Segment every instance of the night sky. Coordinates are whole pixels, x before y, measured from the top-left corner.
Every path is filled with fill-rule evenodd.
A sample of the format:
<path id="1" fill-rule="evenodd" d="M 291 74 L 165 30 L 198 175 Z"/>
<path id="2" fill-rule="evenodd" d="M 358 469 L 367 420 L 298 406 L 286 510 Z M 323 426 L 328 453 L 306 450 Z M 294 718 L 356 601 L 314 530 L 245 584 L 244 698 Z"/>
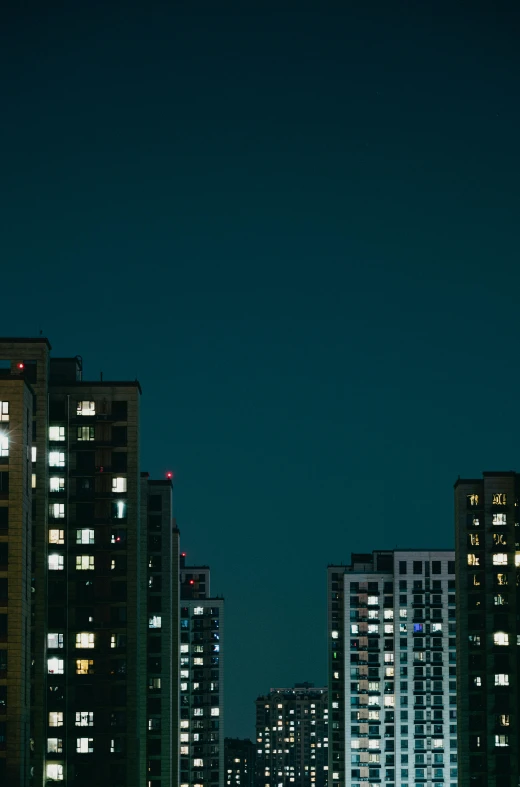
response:
<path id="1" fill-rule="evenodd" d="M 360 0 L 356 2 L 218 2 L 210 0 L 89 3 L 4 3 L 0 25 L 0 112 L 1 188 L 0 241 L 1 335 L 48 335 L 56 355 L 83 355 L 86 378 L 139 378 L 142 385 L 142 466 L 156 477 L 175 471 L 175 510 L 189 560 L 212 565 L 212 591 L 226 596 L 226 735 L 252 735 L 255 697 L 271 688 L 308 680 L 323 685 L 326 679 L 326 565 L 349 560 L 350 552 L 380 548 L 453 546 L 452 485 L 458 476 L 476 476 L 484 469 L 519 470 L 519 151 L 520 5 L 503 3 Z"/>

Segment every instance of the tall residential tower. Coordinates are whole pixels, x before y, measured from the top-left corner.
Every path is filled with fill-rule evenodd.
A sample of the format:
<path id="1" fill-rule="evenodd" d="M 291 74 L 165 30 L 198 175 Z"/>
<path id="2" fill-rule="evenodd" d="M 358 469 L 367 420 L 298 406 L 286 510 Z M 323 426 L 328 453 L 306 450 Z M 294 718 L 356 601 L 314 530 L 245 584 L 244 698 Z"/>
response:
<path id="1" fill-rule="evenodd" d="M 329 787 L 417 787 L 457 787 L 455 604 L 455 571 L 454 552 L 447 550 L 394 550 L 352 555 L 350 565 L 328 566 L 329 662 Z"/>
<path id="2" fill-rule="evenodd" d="M 459 787 L 517 787 L 520 782 L 520 593 L 520 474 L 512 472 L 485 472 L 481 479 L 459 479 L 455 485 L 455 504 L 458 624 L 457 628 L 459 689 L 458 701 L 459 733 Z"/>

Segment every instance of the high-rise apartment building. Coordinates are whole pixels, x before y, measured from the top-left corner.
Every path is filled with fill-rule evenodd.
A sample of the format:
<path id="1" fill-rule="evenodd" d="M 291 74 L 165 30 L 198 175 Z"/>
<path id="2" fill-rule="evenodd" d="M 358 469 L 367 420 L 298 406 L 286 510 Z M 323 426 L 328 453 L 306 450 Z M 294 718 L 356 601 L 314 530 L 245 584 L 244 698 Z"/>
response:
<path id="1" fill-rule="evenodd" d="M 171 655 L 178 619 L 178 587 L 171 519 L 171 484 L 142 481 L 139 470 L 139 410 L 140 388 L 138 381 L 84 381 L 81 358 L 51 358 L 48 339 L 0 339 L 0 783 L 15 787 L 61 783 L 70 787 L 103 783 L 115 787 L 138 787 L 170 784 L 170 768 L 175 768 L 174 721 L 167 706 L 176 691 L 177 665 Z M 161 702 L 161 725 L 155 725 L 154 701 Z M 159 543 L 162 561 L 157 560 Z"/>
<path id="2" fill-rule="evenodd" d="M 273 688 L 267 695 L 259 697 L 256 702 L 257 759 L 256 764 L 256 787 L 289 787 L 293 785 L 313 787 L 323 787 L 327 786 L 328 762 L 328 704 L 326 688 L 316 688 L 310 683 L 300 683 L 291 688 Z"/>
<path id="3" fill-rule="evenodd" d="M 329 691 L 329 787 L 418 787 L 457 787 L 457 756 L 455 578 L 454 552 L 447 550 L 394 550 L 352 555 L 350 565 L 328 566 Z"/>
<path id="4" fill-rule="evenodd" d="M 456 554 L 457 572 L 457 622 L 459 691 L 458 695 L 459 785 L 464 787 L 517 787 L 520 783 L 520 573 L 520 474 L 512 472 L 485 472 L 481 479 L 459 479 L 455 485 Z"/>
<path id="5" fill-rule="evenodd" d="M 147 473 L 141 473 L 141 508 L 142 516 L 141 545 L 142 553 L 147 556 L 147 595 L 143 600 L 146 606 L 141 615 L 146 641 L 146 676 L 146 695 L 141 695 L 145 705 L 142 709 L 147 719 L 146 764 L 147 787 L 176 787 L 178 783 L 178 723 L 179 617 L 178 613 L 179 563 L 179 533 L 172 518 L 172 480 L 152 480 Z"/>
<path id="6" fill-rule="evenodd" d="M 255 771 L 256 749 L 255 744 L 249 739 L 225 738 L 224 745 L 225 777 L 225 781 L 226 787 L 254 787 L 255 783 Z"/>
<path id="7" fill-rule="evenodd" d="M 210 591 L 210 569 L 206 566 L 185 566 L 185 554 L 181 554 L 180 581 L 180 756 L 180 787 L 224 787 L 224 714 L 223 691 L 224 600 L 220 597 L 212 597 Z"/>

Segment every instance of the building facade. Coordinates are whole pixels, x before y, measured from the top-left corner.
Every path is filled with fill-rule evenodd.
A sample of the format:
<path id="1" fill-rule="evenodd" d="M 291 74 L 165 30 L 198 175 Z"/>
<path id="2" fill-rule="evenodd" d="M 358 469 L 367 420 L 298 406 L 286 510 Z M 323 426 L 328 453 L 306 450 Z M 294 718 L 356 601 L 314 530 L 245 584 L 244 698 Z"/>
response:
<path id="1" fill-rule="evenodd" d="M 0 339 L 0 783 L 15 787 L 61 783 L 70 787 L 95 784 L 130 787 L 176 784 L 177 721 L 176 688 L 178 681 L 178 540 L 171 522 L 171 483 L 142 480 L 139 470 L 139 413 L 140 387 L 138 381 L 85 381 L 81 358 L 53 358 L 47 338 L 30 339 Z"/>
<path id="2" fill-rule="evenodd" d="M 224 787 L 224 675 L 223 671 L 224 643 L 224 602 L 222 598 L 212 597 L 210 590 L 210 569 L 206 566 L 185 566 L 185 554 L 181 554 L 180 577 L 180 737 L 179 741 L 180 787 Z"/>
<path id="3" fill-rule="evenodd" d="M 255 771 L 256 749 L 255 744 L 249 739 L 225 738 L 224 745 L 225 781 L 227 787 L 254 787 L 255 781 Z"/>
<path id="4" fill-rule="evenodd" d="M 272 688 L 268 695 L 260 696 L 256 701 L 256 722 L 257 742 L 256 781 L 257 787 L 287 787 L 291 785 L 325 787 L 328 774 L 328 701 L 326 688 L 315 688 L 311 683 L 302 683 L 288 689 L 282 688 Z"/>
<path id="5" fill-rule="evenodd" d="M 330 739 L 329 752 L 329 784 L 333 787 L 417 787 L 457 787 L 457 757 L 455 571 L 454 552 L 447 550 L 394 550 L 352 555 L 351 565 L 328 566 L 329 699 Z"/>
<path id="6" fill-rule="evenodd" d="M 481 479 L 459 479 L 455 485 L 455 507 L 458 625 L 457 629 L 459 686 L 458 703 L 459 727 L 459 787 L 517 787 L 520 782 L 520 603 L 520 518 L 518 511 L 520 496 L 520 475 L 514 472 L 486 472 Z"/>

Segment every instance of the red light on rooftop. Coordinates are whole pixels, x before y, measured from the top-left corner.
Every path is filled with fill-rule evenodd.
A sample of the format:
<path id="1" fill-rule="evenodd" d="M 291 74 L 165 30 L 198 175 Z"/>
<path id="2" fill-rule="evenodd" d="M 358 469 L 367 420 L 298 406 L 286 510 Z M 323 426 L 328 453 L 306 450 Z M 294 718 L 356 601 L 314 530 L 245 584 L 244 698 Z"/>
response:
<path id="1" fill-rule="evenodd" d="M 19 370 L 23 370 L 24 368 L 24 364 L 23 362 L 19 362 L 17 365 L 17 367 Z"/>
<path id="2" fill-rule="evenodd" d="M 169 471 L 167 471 L 166 474 L 166 478 L 168 479 L 172 479 L 173 477 L 173 472 Z"/>
<path id="3" fill-rule="evenodd" d="M 181 555 L 181 557 L 186 557 L 187 555 L 187 553 L 186 552 L 182 552 Z"/>

